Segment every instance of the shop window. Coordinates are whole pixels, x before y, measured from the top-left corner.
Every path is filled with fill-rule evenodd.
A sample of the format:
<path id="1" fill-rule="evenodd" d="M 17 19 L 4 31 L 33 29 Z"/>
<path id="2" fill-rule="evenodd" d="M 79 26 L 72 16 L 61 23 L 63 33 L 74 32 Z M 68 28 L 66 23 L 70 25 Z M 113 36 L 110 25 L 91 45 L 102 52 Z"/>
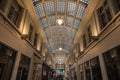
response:
<path id="1" fill-rule="evenodd" d="M 28 80 L 28 76 L 30 63 L 30 58 L 27 57 L 23 55 L 21 55 L 21 57 L 18 69 L 16 80 Z"/>
<path id="2" fill-rule="evenodd" d="M 39 34 L 35 33 L 34 42 L 34 46 L 37 46 L 38 35 Z"/>
<path id="3" fill-rule="evenodd" d="M 91 73 L 89 61 L 88 61 L 84 64 L 85 70 L 85 75 L 86 73 L 85 77 L 86 75 L 86 80 L 91 80 Z"/>
<path id="4" fill-rule="evenodd" d="M 98 11 L 100 23 L 100 28 L 103 29 L 112 18 L 111 12 L 108 4 L 106 0 L 105 0 L 103 6 L 100 7 Z"/>
<path id="5" fill-rule="evenodd" d="M 108 51 L 103 54 L 104 59 L 107 72 L 108 75 L 108 79 L 111 80 L 120 80 L 120 46 L 117 47 Z M 114 74 L 114 75 L 113 76 L 113 74 Z"/>
<path id="6" fill-rule="evenodd" d="M 98 57 L 96 57 L 90 60 L 92 75 L 93 79 L 94 80 L 102 80 L 101 72 L 100 67 L 99 61 Z"/>
<path id="7" fill-rule="evenodd" d="M 29 38 L 27 39 L 31 40 L 33 29 L 32 25 L 30 23 L 29 32 Z"/>

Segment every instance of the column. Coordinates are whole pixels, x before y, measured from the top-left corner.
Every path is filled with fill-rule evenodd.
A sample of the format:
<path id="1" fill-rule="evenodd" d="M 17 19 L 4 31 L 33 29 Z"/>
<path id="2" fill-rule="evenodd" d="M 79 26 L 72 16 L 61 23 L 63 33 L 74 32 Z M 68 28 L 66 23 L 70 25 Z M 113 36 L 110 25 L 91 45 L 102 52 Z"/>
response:
<path id="1" fill-rule="evenodd" d="M 100 54 L 99 58 L 101 70 L 101 73 L 103 80 L 108 80 L 107 74 L 104 61 L 102 54 Z"/>

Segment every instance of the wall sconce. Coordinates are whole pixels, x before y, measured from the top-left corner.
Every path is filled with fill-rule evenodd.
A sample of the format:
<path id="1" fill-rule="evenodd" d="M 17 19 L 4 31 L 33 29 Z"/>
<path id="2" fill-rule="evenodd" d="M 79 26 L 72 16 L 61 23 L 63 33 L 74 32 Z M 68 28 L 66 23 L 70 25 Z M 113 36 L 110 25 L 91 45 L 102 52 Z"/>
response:
<path id="1" fill-rule="evenodd" d="M 95 41 L 99 39 L 99 37 L 97 36 L 91 36 L 94 41 L 95 39 Z"/>
<path id="2" fill-rule="evenodd" d="M 84 50 L 82 51 L 77 52 L 80 54 L 82 54 L 84 53 Z"/>
<path id="3" fill-rule="evenodd" d="M 21 38 L 24 39 L 30 38 L 29 37 L 29 35 L 27 34 L 23 34 Z"/>

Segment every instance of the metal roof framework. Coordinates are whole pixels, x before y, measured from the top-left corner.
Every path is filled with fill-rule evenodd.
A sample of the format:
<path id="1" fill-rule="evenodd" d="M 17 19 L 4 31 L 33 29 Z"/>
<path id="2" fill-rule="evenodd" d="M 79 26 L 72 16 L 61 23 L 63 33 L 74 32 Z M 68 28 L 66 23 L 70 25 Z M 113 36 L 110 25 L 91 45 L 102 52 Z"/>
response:
<path id="1" fill-rule="evenodd" d="M 77 31 L 80 26 L 80 23 L 81 21 L 87 6 L 89 2 L 89 0 L 33 0 L 33 3 L 35 7 L 37 13 L 39 17 L 40 21 L 42 24 L 43 30 L 45 31 L 47 39 L 48 39 L 48 42 L 46 44 L 47 47 L 49 52 L 51 53 L 55 53 L 59 51 L 59 48 L 62 48 L 65 53 L 70 53 L 72 52 L 74 47 L 73 42 L 74 39 Z M 56 21 L 58 21 L 56 20 L 60 18 L 63 19 L 64 23 L 62 25 L 58 25 Z"/>

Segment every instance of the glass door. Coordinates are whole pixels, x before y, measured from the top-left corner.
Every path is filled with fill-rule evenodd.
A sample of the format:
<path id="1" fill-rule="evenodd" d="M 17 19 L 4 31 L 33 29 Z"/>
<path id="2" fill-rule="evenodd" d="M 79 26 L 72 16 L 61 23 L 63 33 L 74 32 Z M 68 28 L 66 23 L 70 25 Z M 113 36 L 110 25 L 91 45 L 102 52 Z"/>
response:
<path id="1" fill-rule="evenodd" d="M 17 75 L 17 76 L 16 80 L 27 80 L 28 79 L 28 75 L 30 63 L 30 58 L 26 57 L 28 56 L 22 55 L 21 56 L 21 57 L 18 70 Z"/>
<path id="2" fill-rule="evenodd" d="M 0 58 L 0 80 L 4 80 L 5 75 L 6 76 L 5 72 L 6 72 L 7 65 L 7 61 L 4 59 Z"/>

